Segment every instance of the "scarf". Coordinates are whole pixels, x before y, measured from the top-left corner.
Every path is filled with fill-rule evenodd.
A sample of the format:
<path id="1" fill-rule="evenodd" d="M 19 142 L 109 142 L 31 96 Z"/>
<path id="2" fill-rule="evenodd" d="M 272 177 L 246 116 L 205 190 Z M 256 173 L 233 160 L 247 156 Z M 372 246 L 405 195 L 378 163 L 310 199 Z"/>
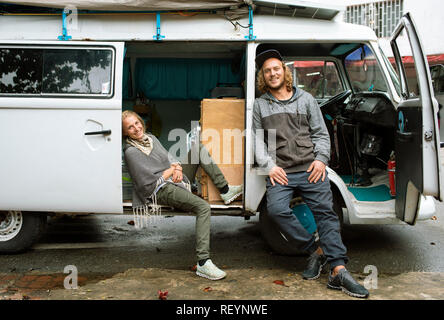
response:
<path id="1" fill-rule="evenodd" d="M 135 147 L 141 151 L 148 156 L 149 156 L 153 148 L 153 142 L 152 138 L 145 133 L 144 134 L 141 140 L 136 140 L 129 137 L 127 137 L 126 142 L 131 145 Z"/>

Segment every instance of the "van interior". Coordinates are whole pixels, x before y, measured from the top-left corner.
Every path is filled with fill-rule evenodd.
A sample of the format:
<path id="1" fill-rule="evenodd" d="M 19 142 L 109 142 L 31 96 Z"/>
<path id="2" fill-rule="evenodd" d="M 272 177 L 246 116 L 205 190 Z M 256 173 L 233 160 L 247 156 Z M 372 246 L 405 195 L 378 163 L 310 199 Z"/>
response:
<path id="1" fill-rule="evenodd" d="M 242 101 L 238 106 L 244 109 L 244 95 L 243 83 L 245 75 L 245 43 L 223 42 L 139 42 L 126 44 L 123 78 L 123 110 L 132 110 L 136 112 L 145 120 L 148 130 L 157 137 L 164 147 L 168 150 L 177 142 L 168 138 L 173 129 L 182 129 L 189 133 L 192 129 L 192 122 L 201 121 L 202 113 L 201 106 L 204 99 L 234 99 Z M 122 157 L 123 179 L 123 202 L 129 202 L 132 197 L 132 187 L 129 174 Z M 223 205 L 222 201 L 212 200 L 211 192 L 213 188 L 209 187 L 210 196 L 201 187 L 201 172 L 198 172 L 196 183 L 192 185 L 192 191 L 204 197 L 211 203 L 217 205 Z M 230 207 L 243 205 L 240 198 L 232 203 Z M 220 112 L 229 106 L 223 103 L 218 106 Z M 245 128 L 243 120 L 238 126 L 241 131 Z M 221 127 L 226 120 L 222 117 L 218 120 Z M 231 178 L 229 173 L 224 172 L 229 183 Z M 231 169 L 226 168 L 222 171 Z"/>
<path id="2" fill-rule="evenodd" d="M 331 138 L 331 160 L 329 166 L 339 174 L 358 201 L 383 201 L 392 199 L 387 168 L 389 161 L 394 159 L 394 142 L 396 119 L 396 112 L 388 94 L 388 86 L 371 49 L 363 43 L 306 42 L 302 43 L 282 43 L 262 44 L 257 47 L 257 53 L 272 48 L 279 50 L 293 74 L 294 85 L 312 94 L 320 105 Z M 245 95 L 244 88 L 246 43 L 240 42 L 127 42 L 126 46 L 123 79 L 123 110 L 134 110 L 145 120 L 149 131 L 153 133 L 168 150 L 175 142 L 167 140 L 171 129 L 182 128 L 187 132 L 191 131 L 191 121 L 201 121 L 201 104 L 203 99 L 243 99 Z M 132 188 L 129 176 L 122 157 L 123 179 L 123 199 L 127 202 L 131 201 Z M 243 200 L 239 199 L 232 205 L 241 205 Z M 201 195 L 201 190 L 197 182 L 196 192 Z M 256 89 L 256 97 L 261 94 Z"/>

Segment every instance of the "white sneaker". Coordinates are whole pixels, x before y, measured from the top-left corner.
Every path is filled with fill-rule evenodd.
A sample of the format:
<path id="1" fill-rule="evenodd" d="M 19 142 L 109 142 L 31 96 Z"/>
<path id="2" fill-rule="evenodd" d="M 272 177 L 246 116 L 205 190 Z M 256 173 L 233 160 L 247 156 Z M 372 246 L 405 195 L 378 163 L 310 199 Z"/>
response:
<path id="1" fill-rule="evenodd" d="M 212 263 L 211 259 L 208 259 L 203 266 L 200 266 L 198 262 L 197 265 L 196 275 L 212 280 L 218 280 L 222 279 L 226 277 L 226 273 L 218 268 L 217 266 Z"/>
<path id="2" fill-rule="evenodd" d="M 227 193 L 223 194 L 220 195 L 225 204 L 227 205 L 233 201 L 239 196 L 242 194 L 242 185 L 237 185 L 239 186 L 229 186 L 229 189 Z"/>

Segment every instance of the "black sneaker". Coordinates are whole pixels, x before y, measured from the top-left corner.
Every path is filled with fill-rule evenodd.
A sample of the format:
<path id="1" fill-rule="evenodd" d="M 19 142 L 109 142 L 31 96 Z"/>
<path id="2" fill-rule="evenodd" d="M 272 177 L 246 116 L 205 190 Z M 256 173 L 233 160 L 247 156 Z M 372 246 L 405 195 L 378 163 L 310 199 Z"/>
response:
<path id="1" fill-rule="evenodd" d="M 326 263 L 327 261 L 325 255 L 319 255 L 318 253 L 314 252 L 309 256 L 308 260 L 308 264 L 306 270 L 303 271 L 302 275 L 303 279 L 309 280 L 313 280 L 319 278 L 322 269 Z"/>
<path id="2" fill-rule="evenodd" d="M 347 270 L 343 267 L 335 277 L 333 277 L 331 271 L 330 273 L 328 282 L 327 287 L 331 289 L 341 290 L 347 294 L 353 297 L 362 298 L 368 298 L 369 294 L 368 290 L 357 282 Z"/>

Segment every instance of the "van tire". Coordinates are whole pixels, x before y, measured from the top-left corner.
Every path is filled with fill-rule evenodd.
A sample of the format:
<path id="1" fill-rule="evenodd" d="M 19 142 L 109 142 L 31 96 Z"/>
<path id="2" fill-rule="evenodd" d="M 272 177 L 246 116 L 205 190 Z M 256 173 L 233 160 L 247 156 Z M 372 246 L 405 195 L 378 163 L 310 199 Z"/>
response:
<path id="1" fill-rule="evenodd" d="M 267 208 L 266 199 L 264 198 L 259 207 L 259 211 L 260 213 L 259 218 L 260 230 L 263 238 L 270 248 L 276 253 L 280 255 L 294 256 L 297 255 L 305 255 L 306 253 L 296 249 L 290 245 L 288 241 L 284 238 L 278 228 L 273 221 L 269 218 Z M 342 202 L 342 197 L 333 189 L 333 209 L 338 217 L 340 225 L 340 233 L 342 230 L 343 225 Z"/>
<path id="2" fill-rule="evenodd" d="M 38 241 L 42 234 L 44 233 L 47 221 L 47 216 L 43 213 L 30 212 L 12 211 L 0 211 L 0 253 L 5 254 L 21 253 L 25 251 Z M 15 227 L 20 228 L 19 230 L 12 231 Z"/>
<path id="3" fill-rule="evenodd" d="M 268 213 L 266 200 L 264 199 L 261 204 L 259 208 L 260 213 L 259 218 L 260 230 L 263 238 L 268 245 L 272 250 L 274 252 L 280 255 L 291 255 L 289 256 L 298 255 L 302 255 L 305 253 L 298 250 L 291 246 L 288 241 L 284 238 L 278 228 L 273 221 L 269 218 Z"/>

